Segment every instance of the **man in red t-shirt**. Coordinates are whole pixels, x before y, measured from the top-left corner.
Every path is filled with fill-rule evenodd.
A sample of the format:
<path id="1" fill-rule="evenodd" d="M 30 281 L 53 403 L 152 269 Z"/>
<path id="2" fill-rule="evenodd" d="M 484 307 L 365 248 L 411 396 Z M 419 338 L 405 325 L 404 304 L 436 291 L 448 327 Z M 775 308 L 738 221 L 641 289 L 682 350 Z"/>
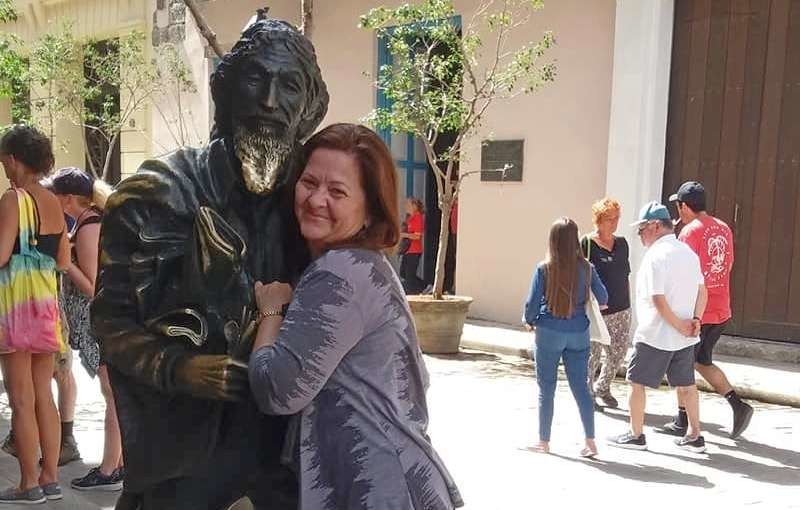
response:
<path id="1" fill-rule="evenodd" d="M 695 348 L 695 369 L 713 386 L 716 391 L 727 399 L 733 410 L 733 424 L 729 437 L 736 438 L 748 427 L 754 409 L 739 398 L 723 371 L 712 362 L 713 349 L 731 316 L 730 295 L 730 276 L 734 259 L 733 238 L 732 231 L 726 223 L 706 212 L 706 199 L 704 187 L 698 182 L 690 181 L 681 185 L 677 192 L 670 197 L 670 202 L 675 202 L 683 227 L 678 238 L 688 245 L 699 256 L 708 294 L 708 303 L 701 319 L 701 341 Z M 685 410 L 679 401 L 679 412 L 673 421 L 663 427 L 663 431 L 683 436 L 687 425 Z"/>

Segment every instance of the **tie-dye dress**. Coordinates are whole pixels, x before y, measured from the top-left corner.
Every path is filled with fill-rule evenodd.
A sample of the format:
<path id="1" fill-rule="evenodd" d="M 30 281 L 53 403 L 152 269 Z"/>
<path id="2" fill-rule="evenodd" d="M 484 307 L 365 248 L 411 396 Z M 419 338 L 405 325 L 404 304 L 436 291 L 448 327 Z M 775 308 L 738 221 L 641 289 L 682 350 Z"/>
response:
<path id="1" fill-rule="evenodd" d="M 39 223 L 35 201 L 27 191 L 15 187 L 19 209 L 19 252 L 12 254 L 8 263 L 0 269 L 0 352 L 5 353 L 20 351 L 35 353 L 53 353 L 62 351 L 65 346 L 62 336 L 59 309 L 55 259 L 37 249 Z"/>
<path id="2" fill-rule="evenodd" d="M 258 406 L 267 414 L 294 415 L 296 438 L 289 443 L 300 484 L 300 510 L 445 510 L 463 506 L 459 491 L 427 435 L 428 413 L 425 394 L 429 379 L 418 343 L 413 321 L 403 289 L 391 265 L 382 254 L 371 250 L 343 249 L 329 251 L 312 263 L 301 278 L 275 344 L 258 349 L 250 359 L 250 384 Z"/>

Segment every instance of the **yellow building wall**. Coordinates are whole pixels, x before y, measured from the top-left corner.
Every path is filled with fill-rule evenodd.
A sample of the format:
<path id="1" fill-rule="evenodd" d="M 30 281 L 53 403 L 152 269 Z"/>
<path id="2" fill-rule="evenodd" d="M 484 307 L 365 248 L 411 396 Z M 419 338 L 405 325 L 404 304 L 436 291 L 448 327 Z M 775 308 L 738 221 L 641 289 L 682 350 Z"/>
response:
<path id="1" fill-rule="evenodd" d="M 32 42 L 46 33 L 59 30 L 63 22 L 71 22 L 73 36 L 78 40 L 90 38 L 101 40 L 115 37 L 135 29 L 149 34 L 148 28 L 155 5 L 155 0 L 68 0 L 59 2 L 29 1 L 18 7 L 18 21 L 4 25 L 3 29 L 14 33 L 25 41 Z M 149 151 L 150 125 L 149 111 L 145 110 L 134 115 L 133 125 L 127 124 L 120 138 L 122 171 L 123 175 L 133 173 Z M 83 128 L 67 118 L 56 119 L 53 140 L 57 168 L 67 166 L 85 167 L 85 153 L 82 132 Z"/>

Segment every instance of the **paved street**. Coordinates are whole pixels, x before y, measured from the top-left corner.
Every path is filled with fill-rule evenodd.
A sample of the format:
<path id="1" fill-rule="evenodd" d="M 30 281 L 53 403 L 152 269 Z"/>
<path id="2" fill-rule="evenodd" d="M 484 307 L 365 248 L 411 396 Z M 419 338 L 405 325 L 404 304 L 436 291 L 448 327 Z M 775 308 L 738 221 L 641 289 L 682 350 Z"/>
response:
<path id="1" fill-rule="evenodd" d="M 650 452 L 621 450 L 599 443 L 599 459 L 587 462 L 576 457 L 583 441 L 580 420 L 565 380 L 559 383 L 550 456 L 527 450 L 537 439 L 536 387 L 531 363 L 514 358 L 481 353 L 463 353 L 455 357 L 430 357 L 427 364 L 433 375 L 430 392 L 431 436 L 460 486 L 468 510 L 527 509 L 556 504 L 561 508 L 640 508 L 655 509 L 696 508 L 706 504 L 720 509 L 745 508 L 782 509 L 800 507 L 800 409 L 754 403 L 756 413 L 743 441 L 733 442 L 726 434 L 730 413 L 728 404 L 716 396 L 701 393 L 701 411 L 709 454 L 697 455 L 680 450 L 671 443 L 672 438 L 646 430 Z M 647 425 L 654 426 L 667 421 L 675 405 L 673 395 L 666 390 L 649 392 Z M 623 411 L 597 415 L 597 438 L 625 431 L 627 414 Z M 624 382 L 613 388 L 621 403 L 628 395 Z"/>
<path id="2" fill-rule="evenodd" d="M 709 449 L 708 455 L 695 455 L 676 449 L 668 436 L 647 432 L 651 452 L 638 452 L 615 449 L 600 443 L 600 457 L 592 462 L 577 459 L 582 437 L 577 411 L 565 381 L 560 383 L 556 404 L 551 456 L 534 453 L 526 449 L 536 441 L 536 387 L 531 363 L 518 358 L 471 352 L 452 357 L 427 357 L 432 379 L 430 392 L 431 434 L 434 442 L 460 486 L 469 510 L 508 510 L 537 508 L 555 504 L 562 508 L 624 508 L 628 506 L 650 510 L 673 508 L 694 508 L 710 504 L 726 510 L 740 508 L 777 509 L 800 508 L 800 410 L 756 403 L 757 412 L 744 440 L 734 442 L 727 438 L 726 429 L 730 418 L 727 404 L 713 395 L 701 394 L 701 407 Z M 76 432 L 85 464 L 72 464 L 61 470 L 63 485 L 99 461 L 102 445 L 102 401 L 97 385 L 76 365 L 80 390 Z M 112 509 L 115 495 L 66 492 L 65 502 L 47 503 L 46 507 L 66 509 Z M 652 426 L 666 421 L 675 404 L 671 392 L 650 392 L 648 424 Z M 598 438 L 624 431 L 627 415 L 622 411 L 597 416 Z M 12 458 L 0 452 L 0 486 L 17 480 L 17 466 Z M 0 404 L 0 433 L 6 434 L 9 416 L 5 393 Z M 625 384 L 617 384 L 614 391 L 623 401 L 627 391 Z"/>

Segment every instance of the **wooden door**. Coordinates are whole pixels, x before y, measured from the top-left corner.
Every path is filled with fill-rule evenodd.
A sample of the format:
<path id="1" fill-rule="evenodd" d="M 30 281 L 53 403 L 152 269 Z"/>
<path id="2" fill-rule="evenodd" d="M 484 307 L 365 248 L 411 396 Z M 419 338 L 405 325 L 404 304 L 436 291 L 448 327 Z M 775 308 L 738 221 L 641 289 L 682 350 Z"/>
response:
<path id="1" fill-rule="evenodd" d="M 676 0 L 664 182 L 664 200 L 685 180 L 699 180 L 707 188 L 709 212 L 729 223 L 735 234 L 735 261 L 732 282 L 733 320 L 728 329 L 729 334 L 784 341 L 800 342 L 800 0 Z"/>

